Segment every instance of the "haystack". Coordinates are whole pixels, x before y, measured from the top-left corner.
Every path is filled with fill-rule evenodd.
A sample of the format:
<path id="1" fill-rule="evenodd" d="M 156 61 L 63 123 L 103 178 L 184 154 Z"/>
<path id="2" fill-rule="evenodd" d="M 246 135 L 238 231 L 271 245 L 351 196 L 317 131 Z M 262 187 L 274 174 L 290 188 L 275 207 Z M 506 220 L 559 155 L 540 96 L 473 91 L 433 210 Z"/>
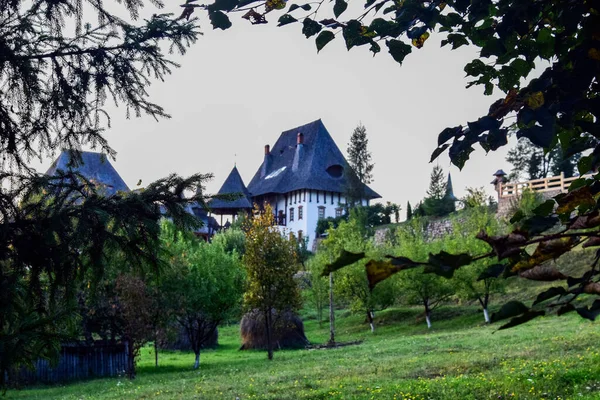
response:
<path id="1" fill-rule="evenodd" d="M 273 349 L 282 349 L 303 348 L 309 344 L 304 332 L 304 327 L 300 318 L 291 312 L 284 312 L 280 314 L 273 312 L 274 329 L 273 336 Z M 263 315 L 255 310 L 244 315 L 240 324 L 242 343 L 240 350 L 253 349 L 267 350 L 267 342 L 264 318 Z"/>

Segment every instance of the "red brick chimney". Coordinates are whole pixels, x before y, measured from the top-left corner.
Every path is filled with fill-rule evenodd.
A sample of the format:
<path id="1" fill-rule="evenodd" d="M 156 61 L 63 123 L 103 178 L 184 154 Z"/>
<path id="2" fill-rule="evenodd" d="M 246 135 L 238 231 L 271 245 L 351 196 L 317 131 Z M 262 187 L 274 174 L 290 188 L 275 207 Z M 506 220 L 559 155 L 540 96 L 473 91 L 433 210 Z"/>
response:
<path id="1" fill-rule="evenodd" d="M 269 155 L 270 153 L 270 145 L 266 144 L 268 145 L 265 145 L 264 150 L 265 155 Z"/>
<path id="2" fill-rule="evenodd" d="M 304 137 L 303 133 L 299 132 L 297 135 L 297 145 L 302 145 L 304 142 Z"/>

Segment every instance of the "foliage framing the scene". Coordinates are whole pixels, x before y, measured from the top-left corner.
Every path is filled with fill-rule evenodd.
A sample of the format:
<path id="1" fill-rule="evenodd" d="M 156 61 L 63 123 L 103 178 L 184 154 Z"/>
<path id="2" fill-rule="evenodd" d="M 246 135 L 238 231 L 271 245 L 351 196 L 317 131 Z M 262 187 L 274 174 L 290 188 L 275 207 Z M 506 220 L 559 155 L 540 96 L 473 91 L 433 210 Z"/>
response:
<path id="1" fill-rule="evenodd" d="M 156 251 L 159 232 L 159 220 L 164 215 L 173 219 L 180 228 L 196 226 L 199 222 L 185 210 L 190 203 L 205 206 L 202 190 L 190 198 L 183 195 L 186 190 L 200 188 L 210 175 L 195 175 L 186 179 L 173 175 L 149 185 L 141 191 L 104 197 L 102 188 L 79 175 L 66 171 L 50 177 L 38 174 L 28 166 L 33 158 L 54 157 L 59 149 L 68 151 L 74 167 L 83 162 L 78 151 L 84 146 L 99 150 L 114 159 L 115 153 L 103 136 L 103 131 L 110 123 L 109 115 L 104 108 L 108 102 L 124 106 L 128 116 L 146 114 L 155 118 L 168 117 L 164 109 L 149 100 L 147 89 L 153 79 L 163 79 L 177 66 L 164 51 L 184 52 L 200 33 L 194 21 L 178 21 L 169 14 L 155 14 L 145 20 L 140 20 L 140 11 L 146 2 L 122 2 L 107 9 L 100 1 L 0 0 L 0 151 L 0 185 L 0 285 L 3 289 L 0 301 L 0 385 L 20 367 L 31 367 L 37 358 L 56 359 L 62 341 L 75 339 L 67 328 L 76 322 L 75 291 L 86 277 L 91 291 L 101 278 L 111 254 L 120 251 L 132 267 L 158 269 L 159 259 Z M 152 1 L 155 8 L 162 8 L 161 1 Z M 94 25 L 83 22 L 87 20 L 98 22 Z"/>

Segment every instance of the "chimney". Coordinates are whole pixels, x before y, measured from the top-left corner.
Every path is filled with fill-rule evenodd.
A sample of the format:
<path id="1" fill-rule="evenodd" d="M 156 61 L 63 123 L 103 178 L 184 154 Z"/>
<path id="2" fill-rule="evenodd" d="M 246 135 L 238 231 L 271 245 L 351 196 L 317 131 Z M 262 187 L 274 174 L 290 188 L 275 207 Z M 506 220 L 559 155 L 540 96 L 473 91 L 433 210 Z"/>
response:
<path id="1" fill-rule="evenodd" d="M 297 135 L 297 144 L 293 162 L 292 167 L 292 171 L 297 171 L 300 165 L 300 164 L 304 150 L 304 137 L 303 133 L 299 132 Z"/>
<path id="2" fill-rule="evenodd" d="M 270 145 L 266 144 L 264 148 L 264 159 L 261 170 L 261 178 L 264 178 L 267 174 L 269 170 L 270 166 L 271 157 L 270 156 Z"/>

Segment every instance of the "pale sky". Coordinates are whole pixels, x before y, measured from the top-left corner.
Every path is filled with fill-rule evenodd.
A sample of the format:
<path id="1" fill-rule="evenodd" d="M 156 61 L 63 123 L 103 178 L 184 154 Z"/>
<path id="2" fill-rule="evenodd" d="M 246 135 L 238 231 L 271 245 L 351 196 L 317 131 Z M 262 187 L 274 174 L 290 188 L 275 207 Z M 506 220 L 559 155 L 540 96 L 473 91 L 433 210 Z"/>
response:
<path id="1" fill-rule="evenodd" d="M 490 104 L 502 95 L 497 92 L 491 96 L 484 96 L 482 87 L 465 88 L 467 81 L 462 67 L 476 55 L 474 49 L 440 48 L 440 35 L 432 35 L 421 50 L 414 48 L 401 67 L 391 58 L 384 44 L 380 54 L 373 58 L 367 46 L 347 51 L 341 37 L 337 38 L 317 54 L 313 38 L 307 40 L 301 33 L 301 23 L 276 28 L 277 16 L 273 15 L 268 25 L 251 26 L 246 20 L 235 20 L 232 28 L 226 31 L 213 30 L 205 16 L 200 23 L 204 34 L 185 56 L 175 58 L 182 66 L 167 77 L 166 82 L 154 84 L 149 90 L 153 100 L 161 105 L 172 115 L 171 119 L 157 122 L 150 117 L 126 119 L 124 108 L 107 107 L 112 117 L 112 126 L 105 135 L 117 154 L 117 161 L 112 163 L 131 189 L 141 178 L 144 185 L 174 172 L 185 176 L 198 172 L 215 174 L 215 179 L 208 183 L 209 192 L 217 192 L 235 163 L 247 185 L 262 161 L 264 144 L 274 145 L 281 132 L 320 118 L 344 154 L 354 127 L 360 122 L 366 126 L 371 154 L 375 163 L 373 189 L 383 196 L 381 200 L 399 203 L 405 211 L 407 201 L 414 205 L 425 196 L 431 170 L 430 156 L 437 144 L 437 135 L 446 127 L 466 123 L 486 114 Z M 507 173 L 511 167 L 504 160 L 508 147 L 487 155 L 478 146 L 463 170 L 451 166 L 446 152 L 438 161 L 446 171 L 451 170 L 456 197 L 462 197 L 465 187 L 485 187 L 490 194 L 494 193 L 490 184 L 493 172 L 502 167 Z M 38 169 L 44 172 L 52 160 L 45 160 Z"/>

